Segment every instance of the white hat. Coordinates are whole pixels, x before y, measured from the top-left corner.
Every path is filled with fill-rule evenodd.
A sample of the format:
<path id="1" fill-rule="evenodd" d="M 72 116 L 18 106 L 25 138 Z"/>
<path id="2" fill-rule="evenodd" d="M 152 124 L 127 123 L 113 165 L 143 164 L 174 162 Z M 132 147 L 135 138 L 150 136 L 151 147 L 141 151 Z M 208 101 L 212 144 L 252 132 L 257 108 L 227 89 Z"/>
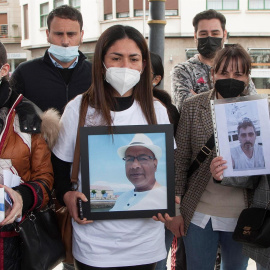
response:
<path id="1" fill-rule="evenodd" d="M 128 145 L 120 147 L 117 152 L 121 159 L 125 157 L 125 153 L 127 149 L 128 148 L 134 146 L 141 146 L 147 148 L 152 151 L 155 156 L 156 159 L 159 160 L 161 158 L 162 152 L 161 148 L 158 146 L 153 144 L 152 140 L 147 136 L 145 134 L 139 133 L 137 135 L 136 133 L 132 140 Z"/>

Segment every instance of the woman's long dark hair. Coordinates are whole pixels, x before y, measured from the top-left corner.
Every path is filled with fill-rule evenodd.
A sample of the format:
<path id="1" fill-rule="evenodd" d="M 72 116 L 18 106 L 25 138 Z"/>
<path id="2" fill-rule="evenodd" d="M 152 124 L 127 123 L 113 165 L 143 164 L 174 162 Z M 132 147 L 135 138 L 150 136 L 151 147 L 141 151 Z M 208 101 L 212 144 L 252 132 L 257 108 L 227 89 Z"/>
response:
<path id="1" fill-rule="evenodd" d="M 86 102 L 93 107 L 102 115 L 103 119 L 108 126 L 112 126 L 112 120 L 110 112 L 110 108 L 114 108 L 115 104 L 113 93 L 113 88 L 104 80 L 105 72 L 103 64 L 105 55 L 110 47 L 117 41 L 126 38 L 133 40 L 139 48 L 142 54 L 142 58 L 145 64 L 145 66 L 142 72 L 140 80 L 137 85 L 133 89 L 133 96 L 136 101 L 138 101 L 148 124 L 156 124 L 157 122 L 153 102 L 153 98 L 151 76 L 151 65 L 147 43 L 141 33 L 133 27 L 120 25 L 114 25 L 103 32 L 96 44 L 93 62 L 92 77 L 92 84 L 87 92 L 83 96 L 83 102 Z"/>

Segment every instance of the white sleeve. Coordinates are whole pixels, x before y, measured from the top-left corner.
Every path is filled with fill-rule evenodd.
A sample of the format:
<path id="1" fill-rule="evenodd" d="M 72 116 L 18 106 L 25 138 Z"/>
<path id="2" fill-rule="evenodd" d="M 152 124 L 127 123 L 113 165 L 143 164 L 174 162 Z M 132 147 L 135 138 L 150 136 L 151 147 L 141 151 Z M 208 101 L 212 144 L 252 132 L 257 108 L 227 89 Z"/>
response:
<path id="1" fill-rule="evenodd" d="M 77 135 L 77 131 L 79 116 L 80 100 L 82 100 L 78 97 L 69 103 L 68 103 L 60 120 L 60 130 L 57 141 L 55 145 L 52 150 L 53 153 L 60 159 L 67 162 L 73 162 L 75 144 Z"/>
<path id="2" fill-rule="evenodd" d="M 167 110 L 164 105 L 163 106 L 161 102 L 156 100 L 155 102 L 154 100 L 154 106 L 156 114 L 157 119 L 157 123 L 160 124 L 170 124 L 170 123 L 168 115 Z"/>

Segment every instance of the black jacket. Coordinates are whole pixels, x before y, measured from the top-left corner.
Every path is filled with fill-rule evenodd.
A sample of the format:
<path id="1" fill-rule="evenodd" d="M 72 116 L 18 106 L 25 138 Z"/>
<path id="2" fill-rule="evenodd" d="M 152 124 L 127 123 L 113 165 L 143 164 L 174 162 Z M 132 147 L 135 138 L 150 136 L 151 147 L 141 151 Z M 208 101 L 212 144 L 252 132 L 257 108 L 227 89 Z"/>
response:
<path id="1" fill-rule="evenodd" d="M 66 104 L 77 95 L 83 93 L 90 87 L 91 83 L 92 64 L 84 59 L 87 58 L 80 52 L 78 63 L 75 67 L 68 85 L 65 82 L 58 69 L 54 65 L 51 60 L 47 50 L 46 51 L 43 57 L 21 63 L 13 73 L 10 82 L 12 89 L 19 93 L 36 104 L 40 108 L 44 111 L 51 107 L 55 108 L 62 113 Z"/>

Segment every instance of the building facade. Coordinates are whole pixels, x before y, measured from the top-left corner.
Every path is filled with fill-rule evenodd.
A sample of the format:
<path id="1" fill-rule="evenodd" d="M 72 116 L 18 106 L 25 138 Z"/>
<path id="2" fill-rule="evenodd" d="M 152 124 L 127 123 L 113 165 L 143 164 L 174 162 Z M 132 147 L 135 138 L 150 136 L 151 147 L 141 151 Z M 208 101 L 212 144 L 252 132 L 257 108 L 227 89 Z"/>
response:
<path id="1" fill-rule="evenodd" d="M 31 57 L 30 51 L 24 50 L 21 46 L 21 19 L 20 4 L 19 0 L 0 0 L 0 40 L 5 46 L 7 51 L 8 61 L 11 67 L 11 72 L 18 66 L 20 62 L 25 61 Z"/>
<path id="2" fill-rule="evenodd" d="M 184 61 L 194 54 L 196 51 L 193 35 L 193 31 L 192 20 L 195 15 L 203 10 L 213 8 L 223 13 L 227 20 L 227 29 L 229 36 L 227 43 L 240 43 L 244 48 L 248 50 L 253 60 L 252 77 L 258 89 L 264 92 L 270 91 L 270 0 L 165 0 L 165 16 L 166 20 L 165 35 L 164 68 L 165 66 L 164 88 L 170 93 L 171 71 L 176 64 Z M 147 23 L 149 4 L 147 0 L 143 4 L 143 0 L 20 0 L 20 5 L 21 27 L 17 30 L 21 30 L 21 45 L 23 50 L 30 52 L 30 58 L 34 58 L 42 56 L 49 45 L 46 38 L 46 19 L 49 13 L 53 8 L 63 4 L 67 4 L 79 9 L 83 15 L 84 25 L 84 41 L 80 48 L 82 52 L 86 54 L 90 62 L 94 52 L 96 42 L 101 33 L 109 27 L 115 24 L 129 25 L 137 28 L 148 39 L 149 27 Z M 12 26 L 8 25 L 10 31 L 14 30 Z M 14 2 L 8 0 L 4 2 Z"/>

